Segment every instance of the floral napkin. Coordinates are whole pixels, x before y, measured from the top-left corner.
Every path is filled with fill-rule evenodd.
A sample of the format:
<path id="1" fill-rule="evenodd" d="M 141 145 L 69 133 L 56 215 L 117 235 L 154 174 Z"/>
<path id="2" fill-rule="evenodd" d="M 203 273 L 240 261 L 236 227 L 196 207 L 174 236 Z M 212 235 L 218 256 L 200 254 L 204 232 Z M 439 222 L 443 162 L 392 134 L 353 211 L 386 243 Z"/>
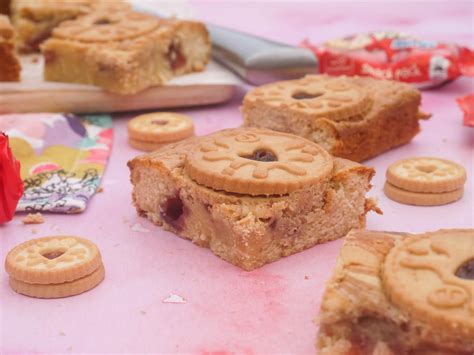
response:
<path id="1" fill-rule="evenodd" d="M 72 114 L 40 113 L 38 114 L 14 114 L 0 115 L 0 131 L 4 132 L 9 136 L 10 144 L 14 155 L 21 164 L 21 176 L 24 182 L 24 193 L 17 207 L 17 211 L 43 211 L 63 213 L 79 213 L 85 209 L 89 200 L 97 190 L 111 151 L 113 135 L 111 116 L 105 115 L 89 115 L 79 116 Z"/>

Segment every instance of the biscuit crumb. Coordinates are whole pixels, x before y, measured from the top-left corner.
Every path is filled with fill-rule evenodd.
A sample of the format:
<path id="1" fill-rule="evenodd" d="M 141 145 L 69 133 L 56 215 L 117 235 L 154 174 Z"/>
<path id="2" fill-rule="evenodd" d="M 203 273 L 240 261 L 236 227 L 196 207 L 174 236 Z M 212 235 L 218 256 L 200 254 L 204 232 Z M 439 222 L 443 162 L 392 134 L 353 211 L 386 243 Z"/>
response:
<path id="1" fill-rule="evenodd" d="M 38 212 L 39 213 L 33 214 L 29 214 L 22 219 L 22 223 L 26 225 L 27 224 L 40 224 L 44 223 L 44 219 L 42 214 Z"/>
<path id="2" fill-rule="evenodd" d="M 60 331 L 59 334 L 61 336 L 65 336 L 65 333 L 62 331 Z"/>
<path id="3" fill-rule="evenodd" d="M 101 186 L 99 186 L 96 191 L 96 193 L 100 193 L 104 192 L 104 188 Z"/>
<path id="4" fill-rule="evenodd" d="M 39 231 L 35 228 L 34 227 L 31 231 L 32 234 L 37 234 L 38 232 Z"/>
<path id="5" fill-rule="evenodd" d="M 72 351 L 73 347 L 71 346 L 70 346 L 65 350 L 70 351 Z"/>
<path id="6" fill-rule="evenodd" d="M 175 294 L 168 294 L 170 295 L 161 301 L 164 303 L 183 304 L 184 304 L 188 301 L 185 298 L 179 295 Z"/>
<path id="7" fill-rule="evenodd" d="M 146 311 L 142 310 L 139 312 L 143 315 L 146 315 Z"/>
<path id="8" fill-rule="evenodd" d="M 309 280 L 309 276 L 305 275 L 304 278 L 305 280 Z"/>

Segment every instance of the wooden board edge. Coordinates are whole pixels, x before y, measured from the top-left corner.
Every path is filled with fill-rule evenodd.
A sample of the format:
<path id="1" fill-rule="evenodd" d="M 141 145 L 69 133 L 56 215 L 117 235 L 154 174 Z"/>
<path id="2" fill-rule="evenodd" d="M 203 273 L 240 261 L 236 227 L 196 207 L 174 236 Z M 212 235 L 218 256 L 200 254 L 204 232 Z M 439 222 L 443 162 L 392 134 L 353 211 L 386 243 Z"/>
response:
<path id="1" fill-rule="evenodd" d="M 221 103 L 231 99 L 237 86 L 225 84 L 209 85 L 201 85 L 175 86 L 167 85 L 150 88 L 137 94 L 128 96 L 85 90 L 50 90 L 23 92 L 2 93 L 0 100 L 0 113 L 19 113 L 52 112 L 97 113 L 107 113 L 142 110 L 198 106 Z"/>

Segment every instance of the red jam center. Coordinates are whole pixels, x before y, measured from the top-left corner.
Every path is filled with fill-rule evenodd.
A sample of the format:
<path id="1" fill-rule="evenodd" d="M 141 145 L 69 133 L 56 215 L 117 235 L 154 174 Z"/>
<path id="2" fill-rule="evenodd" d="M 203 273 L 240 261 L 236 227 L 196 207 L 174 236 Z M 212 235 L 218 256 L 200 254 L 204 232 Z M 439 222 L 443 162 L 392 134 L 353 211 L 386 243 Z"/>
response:
<path id="1" fill-rule="evenodd" d="M 455 275 L 460 278 L 470 280 L 474 280 L 474 259 L 470 259 L 472 260 L 469 260 L 463 264 L 456 270 Z"/>
<path id="2" fill-rule="evenodd" d="M 278 161 L 278 159 L 276 155 L 272 152 L 268 150 L 264 149 L 259 149 L 254 151 L 252 155 L 242 157 L 244 158 L 257 161 L 263 162 L 267 162 Z"/>

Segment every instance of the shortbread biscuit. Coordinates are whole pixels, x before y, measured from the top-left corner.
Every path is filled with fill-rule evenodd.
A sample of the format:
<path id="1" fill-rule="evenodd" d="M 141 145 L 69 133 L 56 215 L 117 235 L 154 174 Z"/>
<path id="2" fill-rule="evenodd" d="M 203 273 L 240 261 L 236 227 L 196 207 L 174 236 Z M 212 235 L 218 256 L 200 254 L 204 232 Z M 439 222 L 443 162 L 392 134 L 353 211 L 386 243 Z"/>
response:
<path id="1" fill-rule="evenodd" d="M 333 168 L 333 159 L 324 149 L 305 139 L 295 136 L 267 130 L 248 129 L 217 133 L 203 139 L 195 150 L 186 155 L 185 168 L 188 175 L 198 183 L 211 188 L 228 192 L 253 195 L 265 195 L 286 194 L 328 179 Z"/>
<path id="2" fill-rule="evenodd" d="M 288 108 L 303 113 L 310 114 L 315 119 L 324 118 L 336 121 L 356 120 L 365 114 L 371 108 L 373 101 L 365 87 L 353 85 L 343 77 L 331 80 L 327 80 L 324 76 L 306 76 L 305 78 L 293 81 L 284 81 L 277 83 L 264 85 L 250 92 L 245 99 L 248 101 L 260 101 L 274 107 Z"/>
<path id="3" fill-rule="evenodd" d="M 147 152 L 151 152 L 160 148 L 167 144 L 171 144 L 169 143 L 158 143 L 143 141 L 138 140 L 130 138 L 129 138 L 128 142 L 131 147 L 136 149 L 139 150 Z"/>
<path id="4" fill-rule="evenodd" d="M 401 160 L 389 166 L 386 175 L 388 182 L 395 186 L 408 191 L 417 192 L 421 192 L 438 193 L 458 190 L 463 186 L 466 180 L 466 173 L 464 167 L 456 163 L 449 160 L 432 157 L 418 157 Z"/>
<path id="5" fill-rule="evenodd" d="M 100 265 L 99 268 L 90 274 L 75 280 L 58 284 L 32 284 L 20 281 L 10 277 L 9 281 L 10 287 L 16 292 L 28 296 L 38 298 L 62 298 L 77 295 L 90 290 L 102 282 L 105 276 L 105 270 L 103 265 Z"/>
<path id="6" fill-rule="evenodd" d="M 19 245 L 14 248 L 8 253 L 5 263 L 5 268 L 10 277 L 23 282 L 34 284 L 57 284 L 72 281 L 81 278 L 94 272 L 102 263 L 100 251 L 95 244 L 90 241 L 83 238 L 68 236 L 54 236 L 30 240 Z"/>
<path id="7" fill-rule="evenodd" d="M 399 307 L 406 310 L 415 317 L 435 326 L 441 332 L 457 333 L 474 340 L 474 279 L 462 278 L 457 275 L 458 271 L 465 263 L 474 261 L 474 234 L 472 230 L 441 230 L 419 236 L 412 236 L 407 238 L 389 252 L 385 260 L 382 275 L 383 283 L 390 301 Z"/>
<path id="8" fill-rule="evenodd" d="M 463 195 L 464 190 L 462 187 L 458 189 L 452 191 L 436 193 L 422 193 L 409 191 L 401 189 L 395 186 L 388 182 L 386 182 L 384 188 L 384 192 L 386 196 L 395 201 L 405 204 L 423 206 L 434 206 L 447 204 L 459 200 Z"/>
<path id="9" fill-rule="evenodd" d="M 130 120 L 127 127 L 130 138 L 136 141 L 142 141 L 155 143 L 174 142 L 190 137 L 194 134 L 194 125 L 192 119 L 186 115 L 169 112 L 158 112 L 154 113 L 150 113 L 138 116 Z"/>

